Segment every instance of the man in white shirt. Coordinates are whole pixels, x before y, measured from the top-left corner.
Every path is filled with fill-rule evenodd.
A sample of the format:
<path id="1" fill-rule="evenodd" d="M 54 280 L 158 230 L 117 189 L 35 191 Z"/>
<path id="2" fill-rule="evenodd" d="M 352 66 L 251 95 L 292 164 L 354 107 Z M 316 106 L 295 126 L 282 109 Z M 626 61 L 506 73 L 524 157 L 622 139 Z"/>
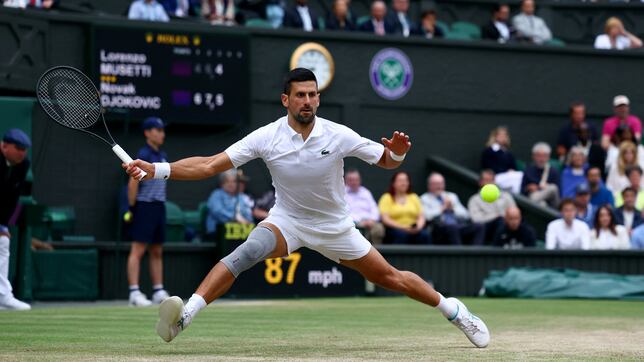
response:
<path id="1" fill-rule="evenodd" d="M 399 167 L 411 145 L 408 135 L 395 131 L 391 139 L 381 138 L 384 146 L 362 137 L 347 127 L 316 116 L 320 101 L 316 77 L 309 69 L 297 68 L 287 74 L 281 99 L 282 104 L 287 110 L 288 115 L 254 131 L 221 153 L 208 157 L 191 157 L 172 163 L 148 163 L 139 159 L 123 166 L 131 177 L 138 178 L 142 170 L 148 173 L 146 179 L 198 180 L 213 176 L 234 167 L 239 167 L 253 159 L 261 158 L 270 171 L 276 191 L 276 203 L 265 220 L 254 229 L 244 243 L 215 265 L 185 306 L 179 297 L 170 297 L 160 305 L 157 332 L 167 343 L 189 325 L 198 312 L 227 291 L 240 273 L 267 258 L 285 257 L 301 247 L 307 247 L 343 265 L 358 271 L 368 280 L 387 289 L 403 293 L 421 302 L 438 308 L 444 316 L 464 332 L 470 341 L 478 347 L 485 347 L 489 342 L 489 333 L 484 323 L 469 312 L 463 303 L 454 298 L 446 299 L 415 273 L 395 269 L 382 256 L 356 229 L 345 200 L 345 190 L 342 176 L 344 157 L 355 157 L 387 169 Z"/>
<path id="2" fill-rule="evenodd" d="M 576 218 L 576 208 L 574 202 L 570 199 L 564 199 L 560 205 L 560 210 L 563 217 L 553 221 L 548 224 L 546 234 L 546 249 L 551 250 L 559 249 L 568 250 L 588 250 L 590 245 L 590 229 L 586 223 Z"/>
<path id="3" fill-rule="evenodd" d="M 361 177 L 359 171 L 355 169 L 346 170 L 345 177 L 346 193 L 345 198 L 350 210 L 351 216 L 357 228 L 364 231 L 365 237 L 375 245 L 382 244 L 385 234 L 385 230 L 384 225 L 380 222 L 380 215 L 378 207 L 371 192 L 361 184 Z"/>
<path id="4" fill-rule="evenodd" d="M 541 44 L 552 39 L 552 33 L 543 19 L 535 15 L 535 5 L 534 0 L 523 0 L 521 4 L 521 13 L 513 17 L 512 24 L 517 31 L 519 36 L 520 37 L 536 44 Z"/>

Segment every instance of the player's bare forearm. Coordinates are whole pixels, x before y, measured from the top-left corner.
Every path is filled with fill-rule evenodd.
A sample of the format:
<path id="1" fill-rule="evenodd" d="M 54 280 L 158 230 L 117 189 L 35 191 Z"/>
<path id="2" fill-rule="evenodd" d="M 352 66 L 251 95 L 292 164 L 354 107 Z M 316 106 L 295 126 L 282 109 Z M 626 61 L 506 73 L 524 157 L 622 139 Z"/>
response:
<path id="1" fill-rule="evenodd" d="M 199 180 L 211 177 L 234 167 L 231 160 L 225 152 L 207 157 L 192 157 L 183 159 L 170 164 L 170 179 L 177 180 Z M 144 180 L 153 179 L 155 172 L 155 165 L 142 160 L 138 159 L 128 164 L 123 164 L 123 167 L 129 176 L 138 180 L 142 171 L 148 172 Z"/>
<path id="2" fill-rule="evenodd" d="M 216 155 L 208 157 L 192 157 L 184 159 L 171 163 L 171 168 L 170 179 L 177 180 L 199 180 L 211 177 L 234 167 L 231 160 L 225 152 L 223 152 Z"/>
<path id="3" fill-rule="evenodd" d="M 390 153 L 392 153 L 399 157 L 403 157 L 409 150 L 411 146 L 411 142 L 409 140 L 409 136 L 402 132 L 396 131 L 393 134 L 391 139 L 382 138 L 381 140 L 385 147 L 383 154 L 377 165 L 382 168 L 389 169 L 394 169 L 398 167 L 402 164 L 402 160 L 398 161 L 394 160 Z"/>

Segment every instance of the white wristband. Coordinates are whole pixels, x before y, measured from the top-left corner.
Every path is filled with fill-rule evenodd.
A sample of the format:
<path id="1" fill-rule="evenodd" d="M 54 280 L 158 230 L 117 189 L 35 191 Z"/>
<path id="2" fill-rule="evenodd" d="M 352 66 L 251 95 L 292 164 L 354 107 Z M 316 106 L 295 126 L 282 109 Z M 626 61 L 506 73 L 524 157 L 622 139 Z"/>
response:
<path id="1" fill-rule="evenodd" d="M 395 160 L 393 161 L 401 162 L 405 159 L 406 153 L 402 155 L 401 156 L 397 155 L 390 150 L 389 152 L 391 159 Z"/>
<path id="2" fill-rule="evenodd" d="M 155 167 L 154 179 L 161 179 L 165 180 L 169 179 L 171 171 L 171 168 L 169 163 L 165 162 L 161 163 L 152 163 Z"/>

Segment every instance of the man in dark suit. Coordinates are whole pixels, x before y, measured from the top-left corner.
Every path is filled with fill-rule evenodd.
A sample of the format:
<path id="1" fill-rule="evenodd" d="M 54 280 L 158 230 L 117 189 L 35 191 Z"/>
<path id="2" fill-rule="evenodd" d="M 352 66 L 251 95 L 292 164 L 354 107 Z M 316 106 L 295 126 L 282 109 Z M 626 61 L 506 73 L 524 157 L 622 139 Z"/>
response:
<path id="1" fill-rule="evenodd" d="M 492 19 L 486 25 L 482 27 L 482 38 L 496 41 L 500 43 L 506 43 L 512 41 L 515 35 L 516 31 L 509 22 L 510 10 L 509 6 L 506 4 L 497 4 L 494 9 Z"/>
<path id="2" fill-rule="evenodd" d="M 164 8 L 166 12 L 169 16 L 174 16 L 182 18 L 190 16 L 199 16 L 199 10 L 201 6 L 201 0 L 190 0 L 186 1 L 176 0 L 157 0 Z"/>
<path id="3" fill-rule="evenodd" d="M 408 14 L 409 6 L 409 0 L 393 0 L 392 7 L 391 11 L 387 12 L 386 21 L 388 22 L 393 26 L 393 30 L 394 34 L 403 36 L 408 37 L 413 34 L 418 34 L 418 30 L 414 23 L 410 19 Z"/>
<path id="4" fill-rule="evenodd" d="M 308 6 L 308 0 L 296 0 L 296 5 L 286 9 L 282 25 L 286 28 L 294 28 L 301 29 L 305 31 L 311 31 L 319 29 L 317 14 Z"/>
<path id="5" fill-rule="evenodd" d="M 371 8 L 371 18 L 359 26 L 359 30 L 362 31 L 367 32 L 381 36 L 388 34 L 393 34 L 394 30 L 393 26 L 385 20 L 387 10 L 384 1 L 377 0 L 372 3 Z"/>
<path id="6" fill-rule="evenodd" d="M 616 223 L 625 226 L 629 232 L 644 222 L 640 212 L 636 207 L 637 190 L 632 187 L 627 187 L 622 191 L 623 205 L 615 210 Z"/>

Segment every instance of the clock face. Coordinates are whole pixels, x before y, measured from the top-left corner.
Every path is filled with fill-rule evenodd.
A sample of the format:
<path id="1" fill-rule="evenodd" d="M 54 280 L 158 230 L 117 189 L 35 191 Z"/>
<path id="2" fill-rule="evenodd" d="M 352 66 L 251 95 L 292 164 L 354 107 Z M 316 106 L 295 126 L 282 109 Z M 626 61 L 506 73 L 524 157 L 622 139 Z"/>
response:
<path id="1" fill-rule="evenodd" d="M 291 58 L 291 69 L 298 67 L 309 69 L 314 73 L 318 82 L 318 86 L 319 90 L 323 90 L 329 86 L 334 76 L 334 62 L 332 56 L 326 48 L 317 43 L 304 43 L 295 50 Z"/>
<path id="2" fill-rule="evenodd" d="M 311 70 L 316 76 L 320 89 L 326 88 L 331 80 L 332 74 L 331 65 L 322 52 L 314 49 L 311 49 L 304 52 L 299 59 L 296 66 Z"/>

